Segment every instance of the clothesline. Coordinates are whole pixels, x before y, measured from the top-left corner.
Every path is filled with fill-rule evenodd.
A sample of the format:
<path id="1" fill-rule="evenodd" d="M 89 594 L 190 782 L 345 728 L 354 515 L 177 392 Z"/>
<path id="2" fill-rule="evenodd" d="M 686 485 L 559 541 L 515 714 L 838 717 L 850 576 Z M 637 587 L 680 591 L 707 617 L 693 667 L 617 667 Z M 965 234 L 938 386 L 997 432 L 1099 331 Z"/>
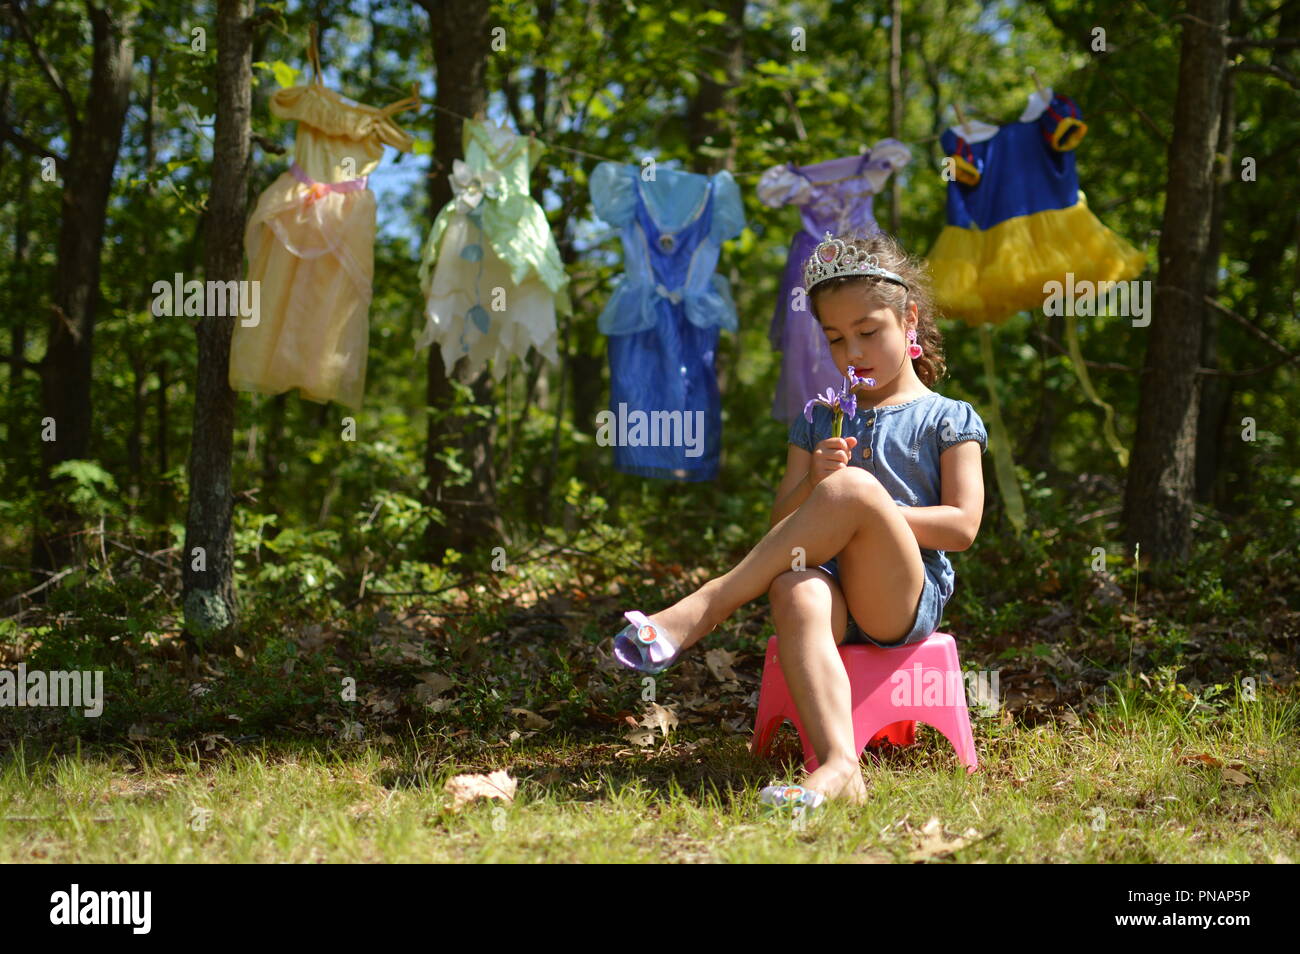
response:
<path id="1" fill-rule="evenodd" d="M 549 149 L 555 149 L 598 160 L 618 163 L 622 163 L 627 161 L 538 139 Z M 735 179 L 759 177 L 764 174 L 769 167 L 759 170 L 730 173 Z M 434 103 L 427 103 L 428 106 L 456 117 L 464 121 L 471 121 L 471 119 L 453 110 Z M 939 139 L 941 135 L 937 134 L 921 139 L 909 140 L 917 144 L 928 143 Z"/>
<path id="2" fill-rule="evenodd" d="M 590 191 L 594 216 L 622 233 L 624 262 L 650 259 L 642 274 L 627 268 L 595 322 L 608 339 L 611 408 L 618 407 L 616 441 L 608 421 L 596 443 L 614 446 L 614 467 L 627 474 L 668 479 L 711 480 L 718 474 L 722 435 L 721 403 L 713 368 L 719 331 L 740 327 L 728 278 L 714 271 L 721 245 L 746 228 L 741 190 L 704 189 L 691 218 L 666 232 L 650 212 L 644 192 L 662 192 L 669 208 L 691 198 L 661 180 L 658 189 L 636 186 L 635 163 L 564 145 L 546 143 L 550 148 L 610 164 L 593 171 Z M 1019 533 L 1024 524 L 1024 507 L 998 402 L 991 328 L 1017 312 L 1044 307 L 1043 271 L 1114 285 L 1138 276 L 1147 257 L 1101 224 L 1081 196 L 1072 150 L 1086 131 L 1078 105 L 1064 99 L 1055 130 L 1074 130 L 1072 142 L 1028 122 L 1005 124 L 967 150 L 967 165 L 993 202 L 966 204 L 956 181 L 948 181 L 947 224 L 928 253 L 937 307 L 980 327 L 980 346 L 991 405 L 989 433 L 969 403 L 955 428 L 958 437 L 977 435 L 992 454 L 1008 517 Z M 299 256 L 295 246 L 362 248 L 376 239 L 373 203 L 338 201 L 314 205 L 320 193 L 364 190 L 365 177 L 342 183 L 313 183 L 305 196 L 277 180 L 264 190 L 244 235 L 251 273 L 267 277 L 269 307 L 253 325 L 235 322 L 227 381 L 233 390 L 277 394 L 296 387 L 304 397 L 359 409 L 363 398 L 373 256 Z M 425 324 L 414 347 L 437 347 L 447 375 L 459 360 L 476 369 L 491 364 L 494 379 L 533 350 L 549 365 L 560 364 L 558 315 L 574 313 L 570 275 L 543 208 L 527 191 L 502 215 L 472 215 L 491 183 L 450 198 L 435 218 L 419 267 Z M 822 331 L 793 290 L 803 280 L 799 266 L 819 249 L 810 228 L 801 228 L 792 241 L 777 294 L 778 310 L 768 335 L 784 354 L 774 417 L 798 420 L 806 396 L 839 379 Z M 532 166 L 527 150 L 501 150 L 482 108 L 474 118 L 433 103 L 426 104 L 466 123 L 467 155 L 491 165 L 508 154 L 510 167 L 495 172 L 526 180 Z M 841 188 L 807 204 L 803 214 L 844 223 L 852 204 L 855 228 L 868 234 L 877 226 L 859 189 Z M 1066 322 L 1070 362 L 1090 402 L 1104 410 L 1103 435 L 1126 467 L 1126 453 L 1114 432 L 1114 411 L 1092 388 L 1077 339 L 1077 322 Z M 356 150 L 352 145 L 300 126 L 299 135 L 322 152 L 321 169 L 335 168 Z M 324 95 L 313 27 L 310 54 L 313 76 L 304 98 L 324 96 L 323 110 L 347 107 L 339 94 Z M 412 140 L 371 123 L 367 141 L 373 155 L 384 142 L 410 152 Z M 485 300 L 513 288 L 506 313 L 489 313 Z M 994 259 L 1021 263 L 1040 259 L 1044 268 L 984 269 Z M 423 102 L 415 95 L 370 112 L 382 116 Z M 1050 175 L 1039 173 L 1047 149 L 1061 153 Z M 789 205 L 805 186 L 803 180 L 776 200 Z M 661 422 L 646 441 L 646 406 Z M 702 277 L 694 267 L 701 247 L 709 274 Z M 729 174 L 737 179 L 764 176 L 764 169 Z M 1031 70 L 1043 106 L 1049 92 Z M 952 102 L 959 127 L 968 116 Z M 814 184 L 829 187 L 845 180 L 831 178 Z M 630 222 L 642 232 L 634 243 Z M 314 116 L 300 107 L 294 118 Z"/>

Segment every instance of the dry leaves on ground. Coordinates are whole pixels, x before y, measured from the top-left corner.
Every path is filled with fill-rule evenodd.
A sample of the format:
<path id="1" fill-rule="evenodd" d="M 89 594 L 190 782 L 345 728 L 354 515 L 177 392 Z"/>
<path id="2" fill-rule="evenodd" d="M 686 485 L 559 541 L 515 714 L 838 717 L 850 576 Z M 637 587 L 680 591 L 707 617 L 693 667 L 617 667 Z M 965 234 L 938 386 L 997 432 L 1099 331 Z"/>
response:
<path id="1" fill-rule="evenodd" d="M 737 681 L 738 677 L 732 667 L 737 654 L 720 648 L 715 648 L 707 651 L 705 655 L 705 662 L 711 674 L 720 682 Z"/>
<path id="2" fill-rule="evenodd" d="M 1252 784 L 1253 780 L 1240 770 L 1247 767 L 1244 762 L 1233 761 L 1226 764 L 1218 758 L 1205 753 L 1197 753 L 1180 757 L 1179 762 L 1183 764 L 1192 764 L 1201 763 L 1211 767 L 1219 769 L 1223 780 L 1233 785 L 1244 786 Z"/>
<path id="3" fill-rule="evenodd" d="M 654 745 L 655 729 L 659 729 L 665 739 L 671 730 L 679 725 L 679 720 L 673 709 L 651 702 L 648 707 L 643 717 L 635 729 L 624 736 L 635 745 L 642 746 Z"/>
<path id="4" fill-rule="evenodd" d="M 678 726 L 679 721 L 674 709 L 651 702 L 647 711 L 640 724 L 645 727 L 651 729 L 658 728 L 666 738 L 672 729 Z"/>
<path id="5" fill-rule="evenodd" d="M 909 854 L 909 861 L 921 862 L 945 857 L 965 847 L 981 836 L 975 828 L 969 828 L 959 836 L 949 837 L 945 836 L 943 825 L 937 817 L 933 815 L 920 830 L 912 829 L 910 825 L 906 826 L 913 836 L 918 838 L 917 847 Z"/>
<path id="6" fill-rule="evenodd" d="M 546 718 L 535 712 L 526 708 L 520 707 L 514 707 L 509 710 L 512 715 L 521 716 L 523 717 L 525 728 L 533 730 L 540 730 L 549 727 L 551 723 Z"/>
<path id="7" fill-rule="evenodd" d="M 451 810 L 456 811 L 466 804 L 478 798 L 495 798 L 512 803 L 519 780 L 510 777 L 508 770 L 499 770 L 487 775 L 481 774 L 463 774 L 455 776 L 447 782 L 446 789 L 452 796 Z"/>

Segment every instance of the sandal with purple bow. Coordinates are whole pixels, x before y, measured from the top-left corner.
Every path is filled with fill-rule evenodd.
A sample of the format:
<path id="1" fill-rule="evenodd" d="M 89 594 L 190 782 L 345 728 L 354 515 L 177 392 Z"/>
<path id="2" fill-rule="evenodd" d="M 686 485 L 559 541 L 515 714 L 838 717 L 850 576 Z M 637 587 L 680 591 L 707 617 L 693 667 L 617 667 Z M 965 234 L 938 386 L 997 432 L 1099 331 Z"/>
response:
<path id="1" fill-rule="evenodd" d="M 623 613 L 629 624 L 614 638 L 613 655 L 623 666 L 650 674 L 658 674 L 675 663 L 679 654 L 673 644 L 669 642 L 659 628 L 652 624 L 644 614 L 638 611 L 631 611 Z"/>

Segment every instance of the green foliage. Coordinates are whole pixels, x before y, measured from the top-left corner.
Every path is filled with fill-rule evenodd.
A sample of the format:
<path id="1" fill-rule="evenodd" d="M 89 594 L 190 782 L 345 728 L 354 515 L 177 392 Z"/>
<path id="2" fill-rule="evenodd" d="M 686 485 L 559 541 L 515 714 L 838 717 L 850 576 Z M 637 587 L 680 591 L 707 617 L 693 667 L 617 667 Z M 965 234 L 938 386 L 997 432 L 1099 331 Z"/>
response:
<path id="1" fill-rule="evenodd" d="M 254 68 L 268 71 L 272 73 L 278 86 L 282 88 L 292 87 L 297 84 L 298 78 L 302 71 L 293 67 L 281 60 L 277 60 L 272 63 L 259 61 L 252 64 Z"/>
<path id="2" fill-rule="evenodd" d="M 70 460 L 51 468 L 50 475 L 56 481 L 63 477 L 71 482 L 65 498 L 84 515 L 97 517 L 117 509 L 116 501 L 107 495 L 115 493 L 117 489 L 113 476 L 95 462 L 87 460 Z"/>
<path id="3" fill-rule="evenodd" d="M 337 552 L 339 533 L 327 530 L 309 531 L 287 528 L 265 543 L 266 548 L 279 557 L 277 561 L 263 564 L 256 570 L 249 573 L 250 581 L 260 591 L 262 583 L 279 584 L 297 596 L 315 592 L 329 581 L 341 575 L 336 560 L 328 555 Z M 275 587 L 269 590 L 275 594 Z"/>

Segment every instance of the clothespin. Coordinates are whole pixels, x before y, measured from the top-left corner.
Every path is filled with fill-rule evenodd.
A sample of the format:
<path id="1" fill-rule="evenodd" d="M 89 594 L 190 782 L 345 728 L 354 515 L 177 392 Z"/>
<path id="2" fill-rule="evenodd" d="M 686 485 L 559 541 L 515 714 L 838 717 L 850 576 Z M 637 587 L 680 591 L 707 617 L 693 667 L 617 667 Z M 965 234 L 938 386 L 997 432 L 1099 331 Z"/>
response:
<path id="1" fill-rule="evenodd" d="M 1037 87 L 1038 92 L 1045 105 L 1050 101 L 1047 94 L 1038 76 L 1034 67 L 1030 66 L 1027 71 Z"/>
<path id="2" fill-rule="evenodd" d="M 318 81 L 321 73 L 318 46 L 318 30 L 316 21 L 309 22 L 309 58 L 314 71 L 314 78 Z"/>
<path id="3" fill-rule="evenodd" d="M 953 107 L 957 117 L 960 126 L 962 130 L 966 135 L 968 139 L 970 135 L 969 127 L 959 105 L 955 101 Z"/>

